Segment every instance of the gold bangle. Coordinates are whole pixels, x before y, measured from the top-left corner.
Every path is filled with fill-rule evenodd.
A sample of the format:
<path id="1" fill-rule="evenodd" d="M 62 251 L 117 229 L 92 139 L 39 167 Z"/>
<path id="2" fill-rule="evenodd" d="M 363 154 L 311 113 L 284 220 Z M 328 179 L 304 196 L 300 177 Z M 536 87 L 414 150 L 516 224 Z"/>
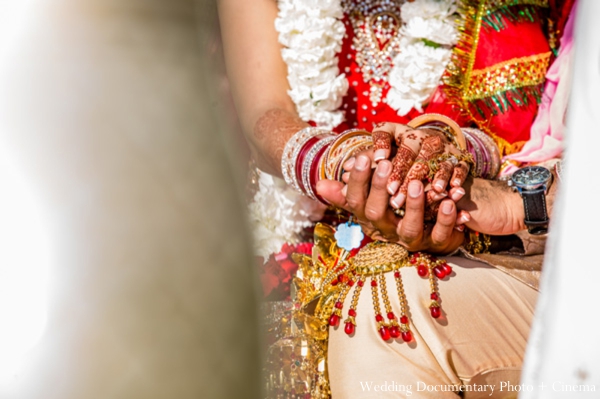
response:
<path id="1" fill-rule="evenodd" d="M 466 139 L 459 125 L 450 118 L 441 114 L 430 113 L 421 115 L 411 120 L 407 125 L 413 128 L 426 127 L 427 124 L 438 124 L 450 128 L 447 130 L 454 139 L 455 143 L 460 150 L 467 151 Z"/>

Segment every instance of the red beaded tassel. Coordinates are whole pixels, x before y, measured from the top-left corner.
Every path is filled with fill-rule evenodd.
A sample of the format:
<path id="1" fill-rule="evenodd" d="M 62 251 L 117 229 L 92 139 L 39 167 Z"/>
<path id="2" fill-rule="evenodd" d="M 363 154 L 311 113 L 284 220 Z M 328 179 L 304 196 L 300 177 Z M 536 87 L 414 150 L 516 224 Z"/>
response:
<path id="1" fill-rule="evenodd" d="M 400 303 L 401 310 L 401 314 L 400 321 L 401 325 L 400 327 L 402 339 L 406 342 L 410 342 L 412 339 L 412 334 L 410 330 L 409 324 L 409 320 L 407 314 L 407 304 L 402 281 L 401 274 L 399 270 L 394 272 L 394 277 L 396 282 L 396 286 Z"/>
<path id="2" fill-rule="evenodd" d="M 351 302 L 350 307 L 348 311 L 348 318 L 344 321 L 345 325 L 344 331 L 347 335 L 351 335 L 355 333 L 356 323 L 355 318 L 357 314 L 356 309 L 358 301 L 359 296 L 364 284 L 365 277 L 361 276 L 357 281 L 357 286 L 354 291 Z"/>
<path id="3" fill-rule="evenodd" d="M 354 280 L 348 279 L 346 286 L 343 287 L 334 305 L 333 311 L 329 319 L 329 325 L 333 327 L 339 326 L 344 301 L 349 291 L 354 284 Z"/>

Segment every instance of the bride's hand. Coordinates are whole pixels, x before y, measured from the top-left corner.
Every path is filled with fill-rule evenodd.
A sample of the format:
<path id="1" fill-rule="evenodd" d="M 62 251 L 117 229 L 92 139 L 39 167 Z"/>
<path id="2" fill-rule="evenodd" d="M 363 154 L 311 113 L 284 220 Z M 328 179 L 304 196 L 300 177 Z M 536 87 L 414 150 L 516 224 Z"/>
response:
<path id="1" fill-rule="evenodd" d="M 387 190 L 391 196 L 390 203 L 394 209 L 401 208 L 404 204 L 409 183 L 414 180 L 426 180 L 432 171 L 431 168 L 435 163 L 436 169 L 431 180 L 433 190 L 427 192 L 427 204 L 430 205 L 443 199 L 447 196 L 450 188 L 451 200 L 458 201 L 466 191 L 461 188 L 469 172 L 469 166 L 462 158 L 462 152 L 451 143 L 441 132 L 426 128 L 414 129 L 409 126 L 395 123 L 380 123 L 373 128 L 373 161 L 377 163 L 394 155 L 392 159 L 392 171 L 387 184 Z M 345 170 L 351 171 L 353 165 L 349 165 Z"/>

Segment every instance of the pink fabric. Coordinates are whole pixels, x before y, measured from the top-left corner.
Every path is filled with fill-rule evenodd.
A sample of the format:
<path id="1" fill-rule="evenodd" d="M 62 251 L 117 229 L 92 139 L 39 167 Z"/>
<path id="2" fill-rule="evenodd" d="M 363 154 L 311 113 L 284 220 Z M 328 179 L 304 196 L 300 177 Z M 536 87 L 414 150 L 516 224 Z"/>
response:
<path id="1" fill-rule="evenodd" d="M 520 152 L 509 155 L 504 158 L 525 163 L 536 163 L 559 157 L 563 148 L 562 143 L 565 130 L 565 120 L 570 92 L 574 21 L 577 1 L 573 6 L 563 33 L 559 54 L 549 69 L 546 76 L 546 84 L 541 104 L 531 129 L 531 137 Z M 518 168 L 512 165 L 504 169 L 503 174 L 511 174 Z"/>

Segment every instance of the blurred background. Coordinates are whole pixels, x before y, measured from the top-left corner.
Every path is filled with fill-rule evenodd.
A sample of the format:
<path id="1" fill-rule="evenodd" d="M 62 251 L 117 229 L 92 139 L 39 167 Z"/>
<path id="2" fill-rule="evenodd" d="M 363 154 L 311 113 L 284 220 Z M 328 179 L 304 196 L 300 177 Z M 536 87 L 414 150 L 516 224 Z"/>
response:
<path id="1" fill-rule="evenodd" d="M 1 0 L 0 5 L 0 398 L 88 399 L 97 398 L 253 398 L 259 394 L 259 343 L 257 325 L 257 281 L 252 269 L 242 195 L 245 154 L 235 133 L 235 118 L 229 106 L 221 61 L 215 5 L 207 1 L 177 0 Z"/>

